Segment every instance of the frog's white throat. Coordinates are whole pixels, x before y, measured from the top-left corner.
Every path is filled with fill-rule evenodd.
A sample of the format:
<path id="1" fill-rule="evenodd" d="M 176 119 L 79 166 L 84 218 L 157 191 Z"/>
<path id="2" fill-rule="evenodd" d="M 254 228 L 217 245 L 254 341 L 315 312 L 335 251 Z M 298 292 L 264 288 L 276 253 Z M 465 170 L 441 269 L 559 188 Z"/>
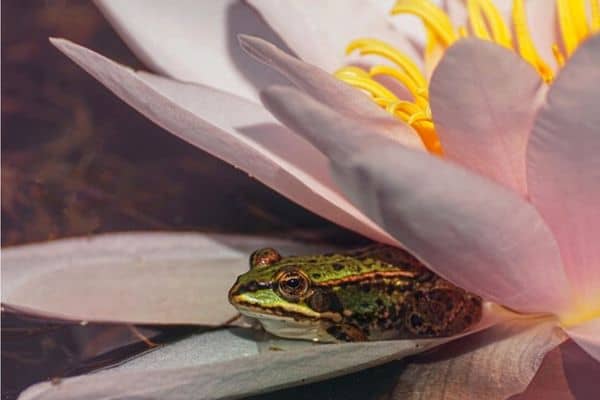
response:
<path id="1" fill-rule="evenodd" d="M 258 320 L 265 330 L 269 333 L 273 335 L 285 338 L 294 339 L 310 340 L 316 342 L 336 342 L 335 338 L 328 334 L 319 321 L 311 320 L 299 320 L 289 317 L 269 314 L 256 312 L 249 309 L 239 308 L 240 313 L 244 316 Z"/>

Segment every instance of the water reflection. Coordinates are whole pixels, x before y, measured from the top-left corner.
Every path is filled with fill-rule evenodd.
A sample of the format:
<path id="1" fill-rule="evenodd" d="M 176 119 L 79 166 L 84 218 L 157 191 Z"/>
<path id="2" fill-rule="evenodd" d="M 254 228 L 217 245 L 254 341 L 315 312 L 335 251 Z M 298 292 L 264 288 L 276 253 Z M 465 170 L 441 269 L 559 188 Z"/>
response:
<path id="1" fill-rule="evenodd" d="M 16 312 L 3 306 L 1 317 L 1 356 L 2 400 L 15 399 L 21 391 L 31 384 L 49 379 L 58 383 L 60 379 L 117 364 L 156 347 L 182 338 L 192 333 L 199 332 L 202 328 L 191 326 L 155 326 L 102 323 L 77 323 L 42 319 Z"/>

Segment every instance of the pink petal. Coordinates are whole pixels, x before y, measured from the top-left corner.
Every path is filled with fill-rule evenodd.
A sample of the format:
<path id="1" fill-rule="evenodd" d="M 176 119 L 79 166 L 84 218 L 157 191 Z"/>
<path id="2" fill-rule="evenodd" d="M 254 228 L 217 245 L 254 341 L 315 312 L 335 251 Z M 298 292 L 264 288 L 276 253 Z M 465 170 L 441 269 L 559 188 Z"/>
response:
<path id="1" fill-rule="evenodd" d="M 122 99 L 151 120 L 177 136 L 247 172 L 257 179 L 310 210 L 341 225 L 357 231 L 376 240 L 389 241 L 389 237 L 359 212 L 339 194 L 329 175 L 324 156 L 307 143 L 279 125 L 263 107 L 238 97 L 203 86 L 181 83 L 143 73 L 139 74 L 87 49 L 64 40 L 54 39 L 52 43 Z"/>
<path id="2" fill-rule="evenodd" d="M 257 101 L 258 89 L 278 81 L 277 77 L 249 60 L 239 48 L 236 37 L 239 32 L 257 35 L 278 43 L 282 43 L 251 8 L 242 2 L 230 0 L 208 1 L 185 0 L 148 2 L 144 0 L 97 0 L 96 4 L 112 24 L 123 39 L 141 60 L 155 71 L 179 80 L 206 84 Z"/>
<path id="3" fill-rule="evenodd" d="M 567 274 L 580 301 L 597 310 L 600 306 L 600 247 L 597 242 L 600 235 L 600 116 L 598 105 L 600 101 L 600 91 L 598 87 L 600 80 L 600 34 L 587 40 L 574 54 L 551 87 L 545 104 L 538 115 L 530 140 L 527 155 L 527 176 L 531 199 L 549 225 L 560 247 Z"/>
<path id="4" fill-rule="evenodd" d="M 373 120 L 387 127 L 387 134 L 391 135 L 407 146 L 415 148 L 425 149 L 420 139 L 413 131 L 381 109 L 370 99 L 361 92 L 338 80 L 319 68 L 299 60 L 282 51 L 270 43 L 259 38 L 241 35 L 240 44 L 251 56 L 280 72 L 295 85 L 316 99 L 353 119 L 368 119 Z"/>
<path id="5" fill-rule="evenodd" d="M 413 58 L 418 58 L 417 53 L 404 37 L 395 30 L 389 20 L 386 10 L 374 0 L 354 0 L 332 1 L 307 5 L 305 1 L 299 0 L 287 0 L 284 5 L 279 0 L 247 0 L 251 5 L 256 8 L 269 25 L 278 33 L 285 42 L 302 60 L 315 65 L 329 72 L 333 72 L 346 64 L 349 60 L 345 55 L 345 49 L 352 40 L 364 37 L 376 38 L 393 44 L 407 53 Z"/>
<path id="6" fill-rule="evenodd" d="M 566 309 L 569 302 L 569 294 L 558 249 L 549 230 L 534 208 L 511 191 L 466 170 L 425 153 L 413 151 L 373 131 L 372 127 L 351 121 L 293 88 L 273 87 L 264 92 L 261 97 L 271 111 L 284 123 L 290 126 L 308 139 L 329 156 L 334 176 L 349 197 L 368 215 L 381 224 L 402 244 L 439 274 L 457 285 L 491 300 L 520 311 L 533 312 L 559 312 Z"/>
<path id="7" fill-rule="evenodd" d="M 430 86 L 432 111 L 436 129 L 443 146 L 445 156 L 522 194 L 526 194 L 525 167 L 525 150 L 535 114 L 541 103 L 547 88 L 532 67 L 513 52 L 492 43 L 475 39 L 460 40 L 446 52 L 434 74 Z"/>
<path id="8" fill-rule="evenodd" d="M 269 238 L 181 233 L 120 233 L 65 240 L 7 248 L 2 250 L 2 303 L 12 307 L 46 317 L 90 321 L 111 321 L 153 324 L 192 324 L 219 325 L 236 315 L 237 311 L 228 303 L 227 292 L 237 277 L 248 269 L 248 254 L 257 248 L 268 246 L 280 247 L 281 254 L 312 253 L 325 250 L 322 248 Z"/>
<path id="9" fill-rule="evenodd" d="M 566 329 L 567 334 L 582 348 L 590 355 L 598 361 L 600 362 L 600 318 L 596 318 L 585 323 L 575 326 Z"/>

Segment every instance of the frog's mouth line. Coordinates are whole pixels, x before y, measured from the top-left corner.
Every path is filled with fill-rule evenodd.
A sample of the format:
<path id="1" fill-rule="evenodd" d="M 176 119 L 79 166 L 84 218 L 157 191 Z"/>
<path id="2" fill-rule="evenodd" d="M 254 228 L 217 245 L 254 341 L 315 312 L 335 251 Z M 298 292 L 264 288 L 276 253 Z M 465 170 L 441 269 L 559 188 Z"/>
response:
<path id="1" fill-rule="evenodd" d="M 319 316 L 311 316 L 300 313 L 287 310 L 280 307 L 261 307 L 248 302 L 238 301 L 232 304 L 238 309 L 238 311 L 242 314 L 249 317 L 261 320 L 264 319 L 292 321 L 299 323 L 303 322 L 308 324 L 319 320 Z"/>

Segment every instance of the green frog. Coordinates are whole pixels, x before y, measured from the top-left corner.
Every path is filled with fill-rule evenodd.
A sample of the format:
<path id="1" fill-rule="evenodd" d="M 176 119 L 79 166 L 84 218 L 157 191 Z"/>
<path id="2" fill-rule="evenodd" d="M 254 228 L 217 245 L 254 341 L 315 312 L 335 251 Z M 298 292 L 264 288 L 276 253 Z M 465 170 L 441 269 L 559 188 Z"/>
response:
<path id="1" fill-rule="evenodd" d="M 229 292 L 229 301 L 241 314 L 258 320 L 267 332 L 280 337 L 325 342 L 358 341 L 451 336 L 462 332 L 480 320 L 482 313 L 482 299 L 457 287 L 433 273 L 406 251 L 390 246 L 376 244 L 352 251 L 312 256 L 296 256 L 282 257 L 275 249 L 266 248 L 255 251 L 250 258 L 250 270 L 239 277 Z"/>

